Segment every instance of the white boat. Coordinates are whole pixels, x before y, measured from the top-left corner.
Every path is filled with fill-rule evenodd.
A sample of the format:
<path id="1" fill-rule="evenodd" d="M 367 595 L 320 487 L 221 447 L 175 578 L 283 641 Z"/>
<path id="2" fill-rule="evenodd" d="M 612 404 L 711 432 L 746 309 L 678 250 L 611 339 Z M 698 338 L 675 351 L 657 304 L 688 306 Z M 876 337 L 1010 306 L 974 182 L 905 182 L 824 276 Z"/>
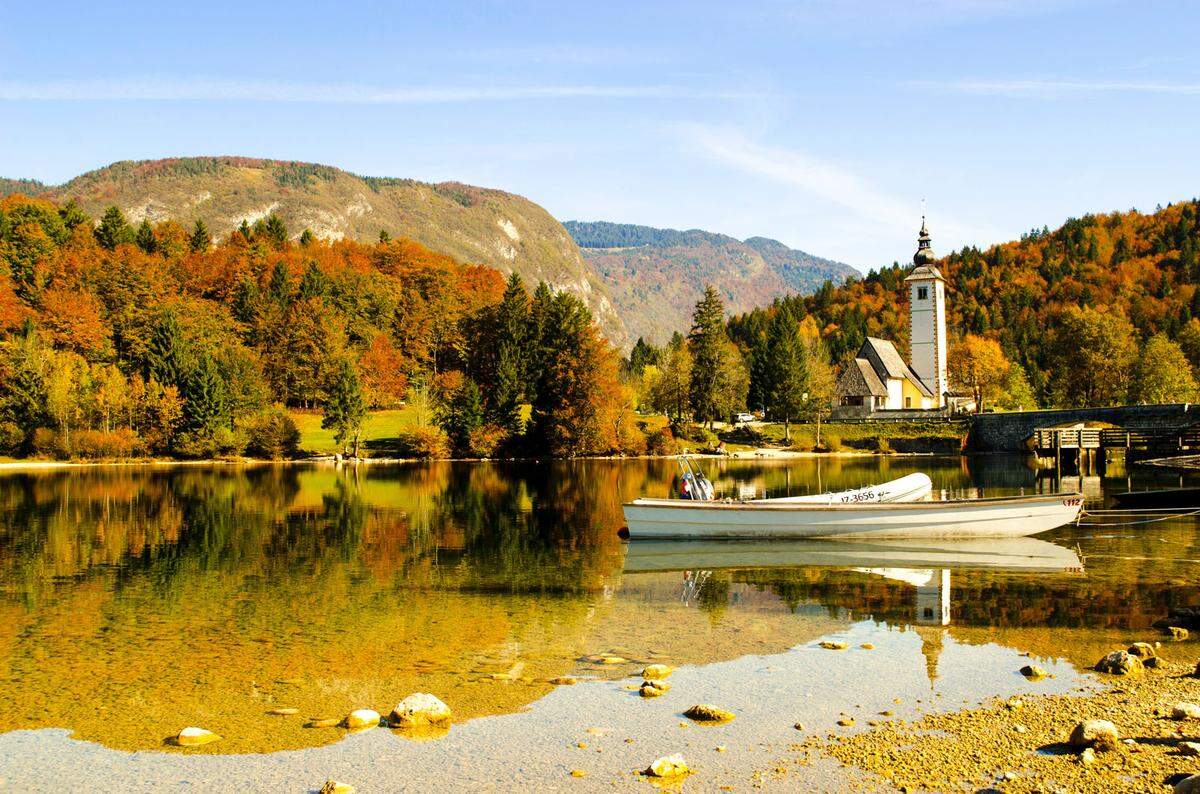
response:
<path id="1" fill-rule="evenodd" d="M 630 538 L 832 538 L 837 537 L 894 538 L 1017 537 L 1040 533 L 1076 521 L 1084 501 L 1079 493 L 1042 496 L 1017 496 L 966 500 L 841 504 L 781 503 L 753 503 L 642 498 L 622 505 Z"/>
<path id="2" fill-rule="evenodd" d="M 964 569 L 1015 570 L 1032 572 L 1080 571 L 1084 567 L 1075 550 L 1033 538 L 1016 537 L 1011 538 L 959 539 L 929 541 L 913 540 L 832 540 L 828 539 L 768 540 L 644 540 L 628 544 L 624 564 L 625 573 L 699 570 L 780 568 L 785 567 L 827 567 L 850 568 L 876 573 L 887 569 Z"/>
<path id="3" fill-rule="evenodd" d="M 932 493 L 932 482 L 928 475 L 918 472 L 878 485 L 838 492 L 778 498 L 749 500 L 748 504 L 820 504 L 824 505 L 919 501 L 926 498 Z"/>

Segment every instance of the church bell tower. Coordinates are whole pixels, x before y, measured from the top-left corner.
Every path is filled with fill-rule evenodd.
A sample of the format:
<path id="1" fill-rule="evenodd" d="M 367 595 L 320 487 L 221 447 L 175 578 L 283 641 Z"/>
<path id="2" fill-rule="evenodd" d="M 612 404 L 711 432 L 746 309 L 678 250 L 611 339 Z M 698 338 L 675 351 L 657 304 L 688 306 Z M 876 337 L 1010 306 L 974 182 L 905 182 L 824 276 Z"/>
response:
<path id="1" fill-rule="evenodd" d="M 909 289 L 910 311 L 911 362 L 913 370 L 934 395 L 934 407 L 941 408 L 946 404 L 946 393 L 948 389 L 945 295 L 945 280 L 934 263 L 935 257 L 931 247 L 931 238 L 923 215 L 918 240 L 918 248 L 913 258 L 914 268 L 904 281 Z"/>

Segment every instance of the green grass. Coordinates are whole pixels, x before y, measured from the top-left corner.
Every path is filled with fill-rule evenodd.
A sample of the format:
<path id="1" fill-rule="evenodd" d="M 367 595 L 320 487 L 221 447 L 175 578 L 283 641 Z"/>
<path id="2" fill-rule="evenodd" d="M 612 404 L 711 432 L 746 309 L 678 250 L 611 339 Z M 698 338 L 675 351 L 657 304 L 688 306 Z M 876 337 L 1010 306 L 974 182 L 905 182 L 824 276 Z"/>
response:
<path id="1" fill-rule="evenodd" d="M 396 438 L 402 429 L 415 425 L 417 421 L 417 411 L 411 407 L 375 411 L 371 412 L 366 421 L 362 438 L 363 446 L 369 449 L 386 449 L 389 445 L 389 440 Z M 332 431 L 321 428 L 322 413 L 318 412 L 292 410 L 290 414 L 301 433 L 300 448 L 306 452 L 316 454 L 330 454 L 341 451 L 334 440 Z"/>
<path id="2" fill-rule="evenodd" d="M 856 449 L 874 450 L 874 439 L 881 437 L 888 440 L 928 441 L 932 440 L 946 443 L 960 439 L 968 431 L 964 422 L 868 422 L 864 423 L 821 423 L 822 435 L 831 434 L 839 438 L 843 445 Z M 815 441 L 816 429 L 814 424 L 793 424 L 791 428 L 792 446 L 801 449 L 811 449 Z M 783 424 L 768 423 L 757 427 L 770 443 L 782 443 L 784 432 Z"/>

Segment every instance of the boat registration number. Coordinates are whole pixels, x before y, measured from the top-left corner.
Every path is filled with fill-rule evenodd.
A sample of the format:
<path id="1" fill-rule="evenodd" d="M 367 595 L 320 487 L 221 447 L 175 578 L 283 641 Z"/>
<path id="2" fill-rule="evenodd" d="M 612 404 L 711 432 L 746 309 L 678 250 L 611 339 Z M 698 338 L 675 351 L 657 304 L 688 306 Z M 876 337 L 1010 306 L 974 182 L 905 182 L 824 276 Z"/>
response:
<path id="1" fill-rule="evenodd" d="M 1079 506 L 1083 503 L 1081 498 L 1068 498 L 1062 500 L 1064 506 L 1073 507 Z"/>
<path id="2" fill-rule="evenodd" d="M 868 502 L 877 500 L 877 495 L 872 491 L 866 491 L 868 492 L 855 493 L 841 497 L 841 502 L 845 503 Z"/>

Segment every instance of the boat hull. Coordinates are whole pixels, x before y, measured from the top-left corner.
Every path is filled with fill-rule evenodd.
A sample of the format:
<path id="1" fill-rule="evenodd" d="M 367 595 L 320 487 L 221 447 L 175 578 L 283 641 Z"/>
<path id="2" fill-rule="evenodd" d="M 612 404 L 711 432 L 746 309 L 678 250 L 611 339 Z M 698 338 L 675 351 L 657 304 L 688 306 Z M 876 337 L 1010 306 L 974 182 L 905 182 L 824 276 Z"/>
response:
<path id="1" fill-rule="evenodd" d="M 1082 570 L 1082 563 L 1074 550 L 1034 538 L 1017 537 L 1013 538 L 957 539 L 928 542 L 910 539 L 900 540 L 806 539 L 784 540 L 645 540 L 629 542 L 623 566 L 626 573 L 696 570 L 749 569 L 792 567 L 981 569 L 1034 572 L 1049 572 Z"/>
<path id="2" fill-rule="evenodd" d="M 631 538 L 834 538 L 838 537 L 899 538 L 1017 537 L 1037 534 L 1075 521 L 1082 507 L 1082 499 L 1078 494 L 951 501 L 840 505 L 722 503 L 675 500 L 640 499 L 622 506 Z"/>
<path id="3" fill-rule="evenodd" d="M 822 505 L 917 501 L 928 497 L 932 490 L 932 482 L 928 475 L 921 473 L 914 473 L 891 481 L 873 486 L 839 492 L 767 499 L 750 500 L 749 504 L 822 504 Z"/>

